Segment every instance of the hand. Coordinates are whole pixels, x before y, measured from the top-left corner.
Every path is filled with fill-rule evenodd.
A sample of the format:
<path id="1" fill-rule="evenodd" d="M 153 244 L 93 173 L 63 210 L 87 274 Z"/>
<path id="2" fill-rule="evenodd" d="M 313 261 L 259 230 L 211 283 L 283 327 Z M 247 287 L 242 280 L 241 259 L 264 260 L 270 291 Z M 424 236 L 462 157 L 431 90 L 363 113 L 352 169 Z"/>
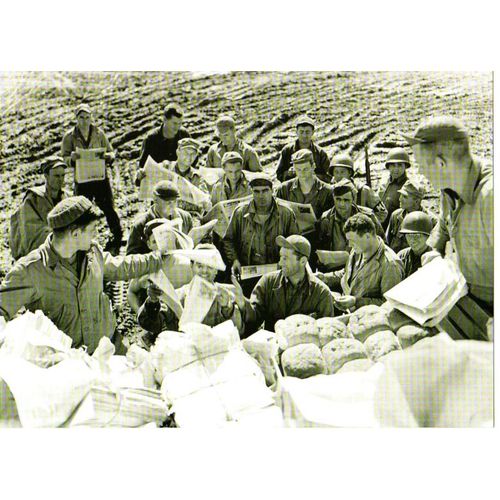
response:
<path id="1" fill-rule="evenodd" d="M 315 276 L 320 280 L 325 283 L 326 283 L 326 277 L 324 273 L 318 271 L 318 272 L 315 273 Z"/>
<path id="2" fill-rule="evenodd" d="M 74 151 L 72 152 L 71 153 L 71 161 L 73 161 L 73 162 L 79 159 L 80 159 L 80 155 L 76 152 Z"/>
<path id="3" fill-rule="evenodd" d="M 422 266 L 426 265 L 427 264 L 436 258 L 441 258 L 441 254 L 437 251 L 436 250 L 432 250 L 422 254 L 421 259 Z"/>
<path id="4" fill-rule="evenodd" d="M 161 289 L 157 287 L 154 283 L 150 282 L 147 289 L 148 298 L 149 297 L 151 302 L 158 302 L 160 298 L 163 293 Z"/>
<path id="5" fill-rule="evenodd" d="M 141 168 L 137 170 L 136 178 L 137 182 L 139 182 L 146 176 L 145 169 L 146 168 Z"/>
<path id="6" fill-rule="evenodd" d="M 231 269 L 231 274 L 236 277 L 239 278 L 241 275 L 241 263 L 236 259 L 233 263 Z"/>
<path id="7" fill-rule="evenodd" d="M 246 302 L 246 300 L 244 296 L 243 291 L 238 281 L 234 275 L 231 276 L 231 281 L 234 286 L 235 286 L 234 295 L 234 300 L 240 311 L 244 311 Z"/>
<path id="8" fill-rule="evenodd" d="M 345 311 L 354 307 L 355 307 L 356 303 L 356 297 L 349 295 L 344 295 L 335 300 L 334 298 L 335 306 L 344 311 Z"/>
<path id="9" fill-rule="evenodd" d="M 235 298 L 227 288 L 223 286 L 218 286 L 217 289 L 217 294 L 216 298 L 221 307 L 227 309 L 231 307 L 235 301 Z"/>

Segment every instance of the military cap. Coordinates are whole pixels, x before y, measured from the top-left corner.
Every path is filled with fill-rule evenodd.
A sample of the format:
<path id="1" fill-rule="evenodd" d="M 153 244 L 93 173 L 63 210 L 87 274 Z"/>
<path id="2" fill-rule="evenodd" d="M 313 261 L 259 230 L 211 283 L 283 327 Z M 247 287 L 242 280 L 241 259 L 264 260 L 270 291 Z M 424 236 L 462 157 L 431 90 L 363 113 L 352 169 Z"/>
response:
<path id="1" fill-rule="evenodd" d="M 463 140 L 468 139 L 469 135 L 467 130 L 460 120 L 450 116 L 437 116 L 426 119 L 419 124 L 413 135 L 401 134 L 410 145 L 440 142 L 450 140 Z"/>
<path id="2" fill-rule="evenodd" d="M 306 149 L 301 149 L 293 154 L 291 158 L 292 163 L 297 164 L 304 163 L 308 162 L 314 165 L 314 159 L 313 154 L 310 150 Z"/>
<path id="3" fill-rule="evenodd" d="M 433 228 L 433 221 L 431 217 L 424 212 L 420 211 L 414 211 L 407 214 L 403 220 L 401 228 L 399 233 L 406 234 L 421 234 L 430 235 Z"/>
<path id="4" fill-rule="evenodd" d="M 165 181 L 161 181 L 157 183 L 154 187 L 153 191 L 154 195 L 155 195 L 164 200 L 170 200 L 175 199 L 179 197 L 179 192 L 175 184 L 171 181 Z"/>
<path id="5" fill-rule="evenodd" d="M 90 114 L 91 112 L 90 106 L 88 104 L 82 103 L 76 107 L 75 115 L 78 116 L 80 112 L 84 111 Z"/>
<path id="6" fill-rule="evenodd" d="M 40 168 L 40 172 L 44 174 L 48 173 L 51 170 L 57 167 L 62 167 L 66 169 L 67 165 L 62 157 L 56 156 L 52 156 L 48 158 L 47 158 L 42 164 Z"/>
<path id="7" fill-rule="evenodd" d="M 184 138 L 178 141 L 178 148 L 191 148 L 197 151 L 198 152 L 201 148 L 201 143 L 198 141 L 194 139 L 190 138 Z"/>
<path id="8" fill-rule="evenodd" d="M 300 126 L 301 125 L 308 125 L 314 128 L 315 128 L 315 122 L 312 118 L 305 114 L 300 116 L 299 116 L 297 120 L 296 121 L 296 127 Z"/>
<path id="9" fill-rule="evenodd" d="M 297 253 L 308 258 L 310 257 L 311 249 L 311 245 L 309 241 L 305 237 L 298 235 L 292 235 L 286 238 L 281 235 L 276 237 L 276 243 L 279 247 L 291 249 Z"/>
<path id="10" fill-rule="evenodd" d="M 421 199 L 424 197 L 424 191 L 422 186 L 418 183 L 414 181 L 408 179 L 402 187 L 398 192 L 406 195 L 415 197 Z"/>
<path id="11" fill-rule="evenodd" d="M 354 172 L 354 165 L 353 161 L 351 157 L 348 153 L 339 153 L 333 157 L 330 163 L 330 168 L 333 169 L 336 167 L 341 167 L 349 169 Z"/>
<path id="12" fill-rule="evenodd" d="M 336 196 L 342 195 L 348 192 L 352 192 L 354 196 L 356 194 L 357 190 L 354 184 L 349 179 L 345 179 L 345 178 L 333 184 L 333 195 Z"/>
<path id="13" fill-rule="evenodd" d="M 143 233 L 144 235 L 144 240 L 146 240 L 147 241 L 152 234 L 154 229 L 157 227 L 169 222 L 169 220 L 167 219 L 162 218 L 158 218 L 149 221 L 145 224 Z"/>
<path id="14" fill-rule="evenodd" d="M 254 175 L 250 181 L 249 179 L 249 185 L 253 187 L 254 186 L 268 186 L 272 187 L 273 186 L 271 177 L 267 174 L 262 172 L 259 172 Z"/>
<path id="15" fill-rule="evenodd" d="M 50 228 L 55 229 L 60 229 L 68 226 L 74 222 L 84 214 L 93 208 L 92 202 L 83 196 L 72 196 L 64 199 L 55 205 L 53 209 L 47 214 L 47 222 Z"/>
<path id="16" fill-rule="evenodd" d="M 234 151 L 230 151 L 225 153 L 224 154 L 221 161 L 222 168 L 226 163 L 233 163 L 238 162 L 242 164 L 243 164 L 243 159 L 241 155 L 238 152 Z"/>
<path id="17" fill-rule="evenodd" d="M 397 147 L 390 150 L 387 157 L 385 162 L 386 168 L 388 164 L 403 163 L 410 167 L 410 160 L 408 154 L 402 147 Z"/>
<path id="18" fill-rule="evenodd" d="M 227 115 L 221 115 L 223 116 L 219 116 L 216 122 L 216 127 L 219 128 L 235 128 L 235 122 L 233 118 L 231 116 Z"/>

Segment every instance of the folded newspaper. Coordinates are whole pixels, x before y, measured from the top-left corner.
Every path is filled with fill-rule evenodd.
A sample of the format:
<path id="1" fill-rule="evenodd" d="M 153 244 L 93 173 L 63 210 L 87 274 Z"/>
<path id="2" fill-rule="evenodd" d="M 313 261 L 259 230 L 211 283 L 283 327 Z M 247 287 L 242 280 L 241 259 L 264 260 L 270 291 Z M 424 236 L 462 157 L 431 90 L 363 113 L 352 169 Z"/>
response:
<path id="1" fill-rule="evenodd" d="M 277 270 L 279 265 L 276 262 L 271 264 L 255 265 L 246 266 L 242 266 L 241 271 L 241 277 L 240 275 L 241 280 L 244 280 L 261 276 Z"/>
<path id="2" fill-rule="evenodd" d="M 315 230 L 315 226 L 317 219 L 311 204 L 302 204 L 280 199 L 280 202 L 292 209 L 295 215 L 300 233 L 305 234 L 309 233 Z"/>
<path id="3" fill-rule="evenodd" d="M 87 149 L 76 148 L 76 152 L 80 157 L 76 160 L 75 179 L 76 183 L 85 183 L 93 181 L 104 180 L 106 176 L 104 154 L 106 149 L 102 148 Z"/>
<path id="4" fill-rule="evenodd" d="M 236 208 L 241 204 L 246 203 L 253 199 L 252 194 L 246 197 L 235 199 L 222 201 L 213 206 L 211 210 L 207 213 L 203 219 L 204 222 L 216 219 L 217 221 L 213 229 L 216 234 L 221 238 L 224 237 L 232 215 Z"/>

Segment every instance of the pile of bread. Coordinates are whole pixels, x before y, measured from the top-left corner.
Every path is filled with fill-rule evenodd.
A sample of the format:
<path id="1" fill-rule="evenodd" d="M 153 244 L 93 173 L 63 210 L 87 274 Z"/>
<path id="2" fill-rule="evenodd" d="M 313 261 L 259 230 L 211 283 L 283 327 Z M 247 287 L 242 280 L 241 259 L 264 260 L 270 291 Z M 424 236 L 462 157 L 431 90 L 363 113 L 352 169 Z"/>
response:
<path id="1" fill-rule="evenodd" d="M 407 348 L 422 339 L 438 333 L 435 329 L 423 328 L 405 315 L 394 309 L 390 311 L 374 305 L 369 305 L 360 308 L 350 315 L 338 318 L 327 317 L 317 320 L 305 315 L 293 315 L 276 323 L 275 330 L 281 349 L 281 367 L 284 375 L 302 378 L 323 374 L 333 374 L 352 371 L 366 371 L 376 362 L 381 361 L 392 352 Z"/>

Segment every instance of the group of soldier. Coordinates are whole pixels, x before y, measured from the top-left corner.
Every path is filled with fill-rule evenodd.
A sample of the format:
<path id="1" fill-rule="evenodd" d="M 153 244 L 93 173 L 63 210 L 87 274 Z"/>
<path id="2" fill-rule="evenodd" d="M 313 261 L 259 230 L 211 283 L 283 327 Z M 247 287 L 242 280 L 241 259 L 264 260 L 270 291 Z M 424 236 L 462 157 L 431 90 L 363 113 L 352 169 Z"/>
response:
<path id="1" fill-rule="evenodd" d="M 493 191 L 491 166 L 471 155 L 468 132 L 460 121 L 450 117 L 432 117 L 420 123 L 414 134 L 404 137 L 413 150 L 421 173 L 442 193 L 439 217 L 422 209 L 423 185 L 406 174 L 412 162 L 404 147 L 390 149 L 384 164 L 390 174 L 376 192 L 356 178 L 353 159 L 344 152 L 330 159 L 324 149 L 314 142 L 315 121 L 305 114 L 295 122 L 297 139 L 282 149 L 276 172 L 277 181 L 264 172 L 256 150 L 237 137 L 235 121 L 229 116 L 220 116 L 214 125 L 220 141 L 209 147 L 204 168 L 222 168 L 223 176 L 210 188 L 196 166 L 203 146 L 183 127 L 183 109 L 175 103 L 164 108 L 162 124 L 145 138 L 141 148 L 136 186 L 145 179 L 147 157 L 163 164 L 209 196 L 210 201 L 197 206 L 181 198 L 177 184 L 165 179 L 154 186 L 151 206 L 130 226 L 125 256 L 119 255 L 123 234 L 108 175 L 102 180 L 74 184 L 74 197 L 64 190 L 65 169 L 75 167 L 80 149 L 103 148 L 102 157 L 108 166 L 115 160 L 114 150 L 102 130 L 93 124 L 91 109 L 86 103 L 76 107 L 76 126 L 63 137 L 60 156 L 48 158 L 40 167 L 46 184 L 28 189 L 11 219 L 10 247 L 16 261 L 0 288 L 0 315 L 10 320 L 24 307 L 30 310 L 41 309 L 59 328 L 72 337 L 74 347 L 85 345 L 91 353 L 103 336 L 111 337 L 119 354 L 126 350 L 116 330 L 116 322 L 110 301 L 104 291 L 104 281 L 130 280 L 128 301 L 145 333 L 144 342 L 150 345 L 160 331 L 178 329 L 178 317 L 148 276 L 163 268 L 183 305 L 196 275 L 217 286 L 217 295 L 203 322 L 211 327 L 231 318 L 243 338 L 262 326 L 273 331 L 275 322 L 293 314 L 308 314 L 317 318 L 348 313 L 368 304 L 382 305 L 385 293 L 434 257 L 445 254 L 446 243 L 451 240 L 453 252 L 469 287 L 468 299 L 484 312 L 475 331 L 486 332 L 485 323 L 493 314 Z M 209 209 L 222 201 L 243 199 L 233 212 L 224 235 L 208 234 L 195 248 L 187 264 L 174 254 L 160 253 L 152 231 L 167 220 L 180 220 L 180 228 L 172 229 L 179 249 L 193 227 L 206 222 Z M 315 228 L 301 234 L 294 211 L 287 202 L 311 205 L 317 220 Z M 242 267 L 277 264 L 277 270 L 242 282 Z M 103 249 L 94 241 L 102 212 L 113 235 Z M 317 250 L 337 252 L 346 258 L 328 266 L 318 260 Z"/>

